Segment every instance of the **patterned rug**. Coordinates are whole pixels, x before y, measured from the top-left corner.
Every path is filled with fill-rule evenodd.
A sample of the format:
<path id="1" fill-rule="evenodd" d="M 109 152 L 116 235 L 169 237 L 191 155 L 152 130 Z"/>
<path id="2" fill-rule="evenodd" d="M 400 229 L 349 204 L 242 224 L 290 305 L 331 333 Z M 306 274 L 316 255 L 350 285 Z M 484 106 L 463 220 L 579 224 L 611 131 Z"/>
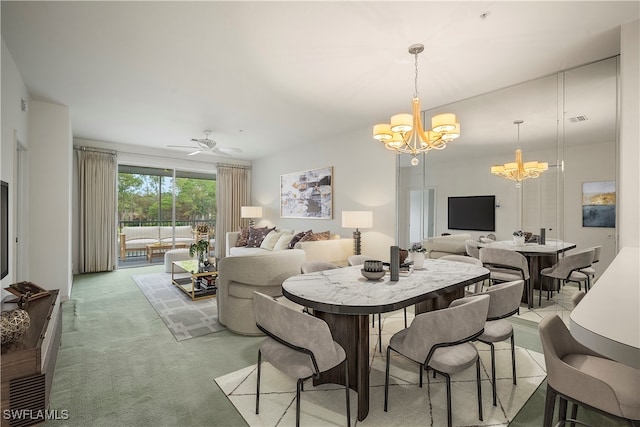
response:
<path id="1" fill-rule="evenodd" d="M 178 342 L 180 341 L 217 332 L 226 328 L 218 322 L 216 298 L 193 301 L 184 293 L 171 283 L 171 273 L 154 273 L 143 275 L 134 275 L 132 278 Z"/>
<path id="2" fill-rule="evenodd" d="M 521 348 L 516 348 L 517 373 L 517 385 L 512 385 L 510 344 L 506 342 L 496 344 L 497 388 L 497 407 L 492 405 L 490 374 L 490 353 L 488 345 L 477 344 L 482 364 L 481 371 L 484 421 L 478 420 L 475 369 L 471 368 L 451 376 L 453 426 L 508 426 L 520 410 L 546 377 L 543 354 Z M 400 356 L 393 356 L 390 372 L 389 411 L 383 412 L 384 388 L 384 376 L 386 352 L 380 353 L 377 348 L 377 328 L 371 328 L 370 343 L 370 409 L 368 417 L 362 421 L 357 421 L 357 393 L 350 392 L 352 426 L 442 426 L 447 424 L 445 382 L 442 376 L 433 377 L 425 374 L 423 389 L 418 386 L 418 371 L 415 364 Z M 255 414 L 256 364 L 215 379 L 215 381 L 250 426 L 286 426 L 295 425 L 295 399 L 296 381 L 278 371 L 269 364 L 264 362 L 261 377 L 260 414 Z M 343 387 L 329 384 L 314 387 L 311 381 L 306 381 L 301 401 L 301 425 L 320 426 L 342 426 L 346 424 L 345 396 Z M 383 318 L 383 347 L 385 350 L 392 332 L 402 329 L 404 322 L 401 314 Z"/>

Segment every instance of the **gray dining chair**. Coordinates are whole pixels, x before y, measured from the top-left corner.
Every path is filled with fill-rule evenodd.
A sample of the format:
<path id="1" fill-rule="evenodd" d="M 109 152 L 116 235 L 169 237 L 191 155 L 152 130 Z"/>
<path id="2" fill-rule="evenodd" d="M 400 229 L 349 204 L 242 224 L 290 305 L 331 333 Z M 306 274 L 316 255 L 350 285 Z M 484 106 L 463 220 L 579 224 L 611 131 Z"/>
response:
<path id="1" fill-rule="evenodd" d="M 579 277 L 579 274 L 584 274 L 586 281 L 585 288 L 585 292 L 589 291 L 595 278 L 595 274 L 596 272 L 592 265 L 599 262 L 601 253 L 602 246 L 596 246 L 592 248 L 594 250 L 594 254 L 591 266 L 581 269 L 577 272 L 576 276 Z M 580 286 L 579 284 L 579 290 L 582 290 Z"/>
<path id="2" fill-rule="evenodd" d="M 574 294 L 573 295 L 571 299 L 572 299 L 572 303 L 574 307 L 575 308 L 582 300 L 586 294 L 584 291 L 579 291 Z"/>
<path id="3" fill-rule="evenodd" d="M 335 269 L 339 268 L 338 266 L 332 263 L 323 261 L 306 261 L 301 266 L 301 272 L 304 274 L 323 271 Z"/>
<path id="4" fill-rule="evenodd" d="M 386 354 L 384 412 L 388 411 L 389 371 L 392 351 L 397 353 L 416 363 L 420 366 L 420 388 L 423 382 L 423 370 L 432 370 L 444 376 L 446 381 L 447 411 L 448 426 L 452 427 L 451 392 L 451 386 L 450 375 L 463 371 L 475 364 L 477 387 L 479 419 L 483 421 L 480 372 L 480 363 L 477 349 L 471 342 L 483 333 L 489 306 L 490 296 L 482 294 L 461 298 L 453 301 L 448 308 L 423 313 L 416 316 L 409 327 L 398 332 L 392 336 Z"/>
<path id="5" fill-rule="evenodd" d="M 524 286 L 524 280 L 516 280 L 516 281 L 501 283 L 490 287 L 482 295 L 490 295 L 490 300 L 487 318 L 484 328 L 484 332 L 478 337 L 478 341 L 489 345 L 491 353 L 491 370 L 493 401 L 493 405 L 497 406 L 496 375 L 496 367 L 494 343 L 510 339 L 511 348 L 512 372 L 513 384 L 517 385 L 516 376 L 516 365 L 514 335 L 513 326 L 506 318 L 519 313 L 519 309 Z"/>
<path id="6" fill-rule="evenodd" d="M 480 259 L 485 267 L 490 270 L 490 283 L 497 283 L 508 282 L 518 280 L 523 280 L 529 308 L 533 308 L 532 294 L 530 290 L 530 278 L 528 261 L 523 255 L 515 251 L 507 249 L 490 247 L 482 247 L 479 252 Z"/>
<path id="7" fill-rule="evenodd" d="M 466 252 L 469 256 L 474 258 L 479 259 L 479 249 L 478 242 L 470 239 L 465 241 L 465 246 Z"/>
<path id="8" fill-rule="evenodd" d="M 346 401 L 347 425 L 350 426 L 349 375 L 349 369 L 345 351 L 338 343 L 334 341 L 330 330 L 325 321 L 308 314 L 297 311 L 282 304 L 272 297 L 258 292 L 254 292 L 254 304 L 257 327 L 268 336 L 261 344 L 258 351 L 256 401 L 256 414 L 259 414 L 259 407 L 261 368 L 263 359 L 288 376 L 297 379 L 296 396 L 296 426 L 300 426 L 300 397 L 304 381 L 311 378 L 318 378 L 319 374 L 344 363 Z"/>
<path id="9" fill-rule="evenodd" d="M 587 276 L 579 271 L 591 266 L 595 250 L 593 249 L 588 249 L 565 256 L 552 266 L 541 270 L 540 275 L 541 275 L 539 301 L 539 307 L 541 304 L 541 298 L 544 278 L 551 279 L 553 283 L 546 285 L 548 301 L 552 295 L 553 289 L 560 289 L 560 286 L 567 282 L 575 282 L 579 283 L 586 280 Z M 560 285 L 554 285 L 557 280 Z"/>
<path id="10" fill-rule="evenodd" d="M 376 259 L 367 255 L 350 255 L 347 260 L 349 266 L 363 265 L 367 260 L 372 260 Z M 379 313 L 377 314 L 378 320 L 378 342 L 379 352 L 382 353 L 381 331 L 382 329 L 381 314 Z M 407 314 L 406 308 L 404 308 L 404 323 L 406 328 L 408 323 Z M 375 327 L 375 314 L 371 314 L 372 323 L 372 327 Z"/>
<path id="11" fill-rule="evenodd" d="M 439 258 L 442 260 L 446 260 L 465 263 L 479 266 L 483 266 L 482 262 L 478 259 L 471 256 L 459 255 L 446 255 Z M 481 292 L 483 288 L 484 280 L 482 281 L 476 282 L 474 288 L 473 293 L 477 293 Z"/>
<path id="12" fill-rule="evenodd" d="M 566 420 L 567 401 L 573 402 L 571 419 L 576 419 L 579 405 L 604 414 L 625 420 L 633 426 L 640 426 L 640 370 L 609 359 L 593 351 L 575 340 L 560 317 L 554 313 L 543 318 L 539 325 L 539 331 L 547 373 L 547 386 L 543 427 L 551 427 L 554 414 L 556 398 L 559 397 L 559 421 Z"/>

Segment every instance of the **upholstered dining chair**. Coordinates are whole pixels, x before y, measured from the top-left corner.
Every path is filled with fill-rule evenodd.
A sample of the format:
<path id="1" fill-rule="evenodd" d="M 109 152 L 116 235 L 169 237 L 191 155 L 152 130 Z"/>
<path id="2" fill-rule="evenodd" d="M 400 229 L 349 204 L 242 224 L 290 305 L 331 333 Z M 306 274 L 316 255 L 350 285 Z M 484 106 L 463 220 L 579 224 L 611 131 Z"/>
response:
<path id="1" fill-rule="evenodd" d="M 567 401 L 573 402 L 571 419 L 576 419 L 579 405 L 601 413 L 625 420 L 633 426 L 640 426 L 640 370 L 609 359 L 584 346 L 575 340 L 560 317 L 554 313 L 543 318 L 539 325 L 539 332 L 543 350 L 547 373 L 547 389 L 543 427 L 552 426 L 556 397 L 560 398 L 559 413 L 560 422 L 566 419 Z"/>
<path id="2" fill-rule="evenodd" d="M 479 259 L 479 249 L 478 242 L 470 239 L 465 241 L 465 246 L 466 252 L 469 256 L 474 258 Z"/>
<path id="3" fill-rule="evenodd" d="M 577 282 L 586 281 L 588 277 L 585 273 L 580 273 L 580 270 L 591 266 L 595 250 L 593 249 L 588 249 L 565 256 L 552 266 L 541 270 L 540 275 L 541 275 L 539 301 L 539 305 L 541 305 L 542 286 L 543 284 L 542 279 L 545 278 L 551 279 L 553 283 L 546 286 L 547 290 L 547 301 L 552 295 L 553 289 L 560 289 L 560 286 L 553 285 L 557 279 L 562 286 L 566 282 Z"/>
<path id="4" fill-rule="evenodd" d="M 584 291 L 579 291 L 575 293 L 574 293 L 571 299 L 572 299 L 572 303 L 574 307 L 578 305 L 579 304 L 586 294 Z"/>
<path id="5" fill-rule="evenodd" d="M 595 280 L 595 270 L 592 266 L 581 269 L 577 272 L 586 276 L 585 292 L 589 292 L 593 280 Z M 599 262 L 602 246 L 596 246 L 592 248 L 594 251 L 594 257 L 593 255 L 592 265 Z M 580 284 L 578 289 L 581 290 Z M 575 275 L 579 277 L 579 274 Z"/>
<path id="6" fill-rule="evenodd" d="M 441 257 L 439 259 L 460 262 L 480 266 L 482 266 L 482 262 L 478 259 L 470 256 L 460 255 L 446 255 Z M 478 293 L 482 291 L 484 281 L 480 281 L 475 283 L 473 293 Z"/>
<path id="7" fill-rule="evenodd" d="M 497 283 L 508 282 L 516 280 L 523 280 L 529 308 L 533 308 L 533 303 L 530 291 L 530 282 L 529 267 L 527 259 L 521 254 L 515 251 L 501 248 L 488 247 L 484 247 L 479 250 L 480 259 L 485 267 L 490 270 L 490 283 Z"/>
<path id="8" fill-rule="evenodd" d="M 370 256 L 366 255 L 350 255 L 347 260 L 349 266 L 362 265 L 368 260 L 374 260 L 374 258 Z M 382 352 L 381 334 L 382 324 L 381 319 L 381 315 L 382 314 L 378 313 L 378 342 L 379 352 Z M 408 323 L 407 314 L 406 308 L 404 308 L 404 323 L 406 328 Z M 372 323 L 372 327 L 375 327 L 375 314 L 371 314 Z"/>
<path id="9" fill-rule="evenodd" d="M 423 313 L 416 316 L 409 327 L 398 332 L 392 336 L 386 354 L 384 411 L 388 411 L 389 372 L 391 356 L 391 351 L 395 351 L 412 361 L 420 365 L 420 386 L 422 388 L 423 370 L 432 370 L 444 376 L 446 380 L 447 412 L 448 427 L 452 427 L 451 394 L 450 375 L 462 371 L 476 364 L 476 370 L 479 419 L 483 420 L 479 356 L 476 347 L 469 342 L 480 336 L 483 332 L 489 305 L 490 296 L 482 294 L 461 298 L 453 301 L 448 308 Z"/>
<path id="10" fill-rule="evenodd" d="M 524 285 L 524 280 L 516 280 L 516 281 L 501 283 L 490 287 L 482 295 L 490 295 L 490 300 L 487 318 L 484 328 L 484 332 L 478 337 L 478 341 L 482 342 L 490 346 L 491 356 L 491 367 L 493 402 L 493 406 L 497 406 L 496 375 L 496 367 L 494 343 L 510 339 L 511 346 L 512 372 L 513 384 L 516 385 L 516 367 L 515 348 L 513 326 L 506 318 L 518 313 L 522 296 Z"/>
<path id="11" fill-rule="evenodd" d="M 297 379 L 296 396 L 296 426 L 300 426 L 300 397 L 304 381 L 311 378 L 318 378 L 319 374 L 341 364 L 345 365 L 345 380 L 347 425 L 350 426 L 349 379 L 349 367 L 345 351 L 338 343 L 334 341 L 330 330 L 326 322 L 311 315 L 294 310 L 284 305 L 272 297 L 255 291 L 254 295 L 256 326 L 268 336 L 260 345 L 258 352 L 257 371 L 256 406 L 256 414 L 259 414 L 259 403 L 262 360 L 266 361 L 282 372 L 291 377 Z"/>
<path id="12" fill-rule="evenodd" d="M 338 266 L 332 263 L 323 261 L 306 261 L 301 266 L 301 272 L 304 274 L 315 272 L 330 270 L 339 268 Z"/>

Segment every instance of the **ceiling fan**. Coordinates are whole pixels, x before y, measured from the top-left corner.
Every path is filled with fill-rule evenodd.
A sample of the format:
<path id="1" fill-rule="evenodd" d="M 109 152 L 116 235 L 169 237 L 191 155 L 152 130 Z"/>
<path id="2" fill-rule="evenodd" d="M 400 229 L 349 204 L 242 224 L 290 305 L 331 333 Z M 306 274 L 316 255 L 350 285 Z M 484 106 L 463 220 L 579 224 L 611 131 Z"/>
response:
<path id="1" fill-rule="evenodd" d="M 211 131 L 209 130 L 204 130 L 205 138 L 193 138 L 190 140 L 196 144 L 192 145 L 167 145 L 167 147 L 176 148 L 190 148 L 196 150 L 188 154 L 190 156 L 203 152 L 211 153 L 216 155 L 229 156 L 229 153 L 241 153 L 240 149 L 232 147 L 223 147 L 217 146 L 217 142 L 209 138 Z"/>

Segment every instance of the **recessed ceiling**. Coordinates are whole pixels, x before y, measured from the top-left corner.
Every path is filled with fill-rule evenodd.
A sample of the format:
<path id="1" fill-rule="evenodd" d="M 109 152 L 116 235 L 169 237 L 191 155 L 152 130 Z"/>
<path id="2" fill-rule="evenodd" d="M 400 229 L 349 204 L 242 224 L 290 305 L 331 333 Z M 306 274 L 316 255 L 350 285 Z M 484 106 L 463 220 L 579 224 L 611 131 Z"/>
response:
<path id="1" fill-rule="evenodd" d="M 301 144 L 317 143 L 338 134 L 384 122 L 395 112 L 409 111 L 414 81 L 413 57 L 406 50 L 412 43 L 423 43 L 426 49 L 420 56 L 419 88 L 423 108 L 428 109 L 618 54 L 620 24 L 638 19 L 639 2 L 578 1 L 554 2 L 243 2 L 2 2 L 2 36 L 33 99 L 63 104 L 70 108 L 74 137 L 166 149 L 166 145 L 182 145 L 202 136 L 202 129 L 212 129 L 211 137 L 222 146 L 242 149 L 232 157 L 250 161 Z"/>

